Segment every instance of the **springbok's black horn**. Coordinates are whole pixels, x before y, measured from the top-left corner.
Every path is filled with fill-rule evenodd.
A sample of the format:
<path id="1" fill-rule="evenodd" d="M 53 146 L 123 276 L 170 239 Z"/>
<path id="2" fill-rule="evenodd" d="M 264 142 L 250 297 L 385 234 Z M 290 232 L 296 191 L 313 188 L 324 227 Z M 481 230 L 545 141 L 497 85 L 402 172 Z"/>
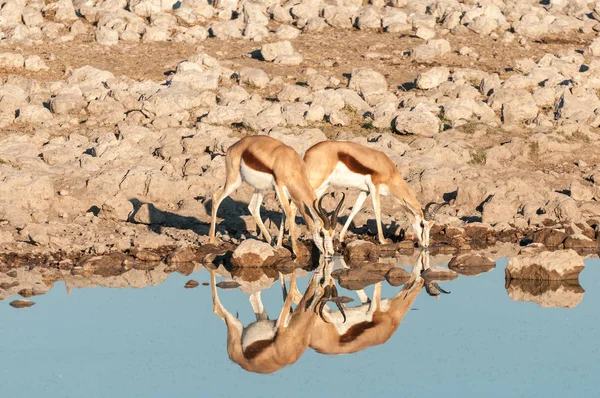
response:
<path id="1" fill-rule="evenodd" d="M 322 199 L 322 197 L 320 201 L 315 200 L 313 204 L 313 206 L 319 217 L 322 221 L 325 229 L 329 229 L 329 223 L 330 221 L 326 214 L 323 214 L 323 211 L 322 206 L 320 206 Z"/>
<path id="2" fill-rule="evenodd" d="M 337 220 L 339 213 L 341 210 L 342 209 L 345 198 L 345 193 L 342 192 L 342 198 L 338 204 L 334 212 L 331 217 L 331 228 L 335 229 L 337 224 Z"/>
<path id="3" fill-rule="evenodd" d="M 430 210 L 432 206 L 436 204 L 436 202 L 429 202 L 425 207 L 423 210 L 425 220 L 429 220 L 431 219 L 431 215 Z"/>

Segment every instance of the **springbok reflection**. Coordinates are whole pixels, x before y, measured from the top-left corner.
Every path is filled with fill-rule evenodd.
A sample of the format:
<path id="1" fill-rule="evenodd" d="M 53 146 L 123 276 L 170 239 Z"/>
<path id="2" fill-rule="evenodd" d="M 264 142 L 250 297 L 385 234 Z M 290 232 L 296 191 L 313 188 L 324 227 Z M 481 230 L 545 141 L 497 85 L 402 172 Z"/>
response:
<path id="1" fill-rule="evenodd" d="M 260 294 L 253 294 L 250 298 L 257 320 L 246 327 L 221 304 L 217 293 L 215 272 L 211 270 L 211 283 L 213 303 L 213 311 L 224 320 L 227 328 L 227 350 L 230 359 L 248 371 L 258 373 L 271 373 L 296 362 L 305 351 L 308 346 L 311 330 L 317 316 L 315 308 L 322 295 L 322 291 L 319 287 L 319 283 L 322 277 L 318 270 L 313 273 L 306 291 L 299 301 L 299 304 L 292 313 L 293 294 L 286 295 L 283 306 L 276 320 L 269 320 L 260 301 Z M 290 275 L 290 291 L 297 292 L 296 279 L 296 270 Z M 284 287 L 283 276 L 280 276 Z"/>
<path id="2" fill-rule="evenodd" d="M 399 292 L 392 299 L 381 299 L 381 281 L 375 284 L 372 298 L 370 300 L 364 290 L 356 291 L 362 305 L 337 310 L 323 309 L 322 317 L 317 319 L 312 330 L 309 346 L 318 352 L 324 354 L 345 354 L 358 352 L 372 346 L 383 344 L 395 333 L 404 317 L 414 302 L 425 282 L 421 275 L 424 265 L 428 264 L 428 252 L 422 250 L 413 269 L 409 280 Z"/>

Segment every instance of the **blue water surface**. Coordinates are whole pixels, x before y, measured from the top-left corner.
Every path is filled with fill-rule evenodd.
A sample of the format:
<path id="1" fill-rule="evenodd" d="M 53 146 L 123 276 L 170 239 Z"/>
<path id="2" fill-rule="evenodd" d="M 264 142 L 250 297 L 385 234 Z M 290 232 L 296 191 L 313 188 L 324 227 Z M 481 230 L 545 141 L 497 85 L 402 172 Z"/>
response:
<path id="1" fill-rule="evenodd" d="M 73 290 L 69 296 L 61 281 L 46 295 L 33 297 L 36 306 L 26 309 L 14 309 L 8 305 L 11 299 L 0 302 L 0 397 L 296 397 L 317 396 L 344 397 L 363 396 L 434 397 L 521 397 L 597 396 L 596 381 L 600 372 L 599 348 L 600 320 L 600 260 L 588 259 L 579 280 L 585 291 L 583 300 L 573 309 L 543 308 L 533 303 L 511 301 L 504 287 L 504 259 L 498 262 L 496 269 L 479 276 L 460 278 L 440 285 L 453 292 L 437 300 L 422 292 L 396 332 L 387 343 L 351 355 L 329 356 L 318 354 L 309 348 L 297 363 L 271 375 L 249 374 L 227 357 L 225 324 L 213 313 L 210 286 L 184 290 L 183 286 L 190 277 L 202 282 L 210 281 L 209 272 L 199 271 L 188 277 L 173 273 L 162 285 L 140 289 L 83 288 Z M 219 295 L 226 308 L 247 324 L 255 319 L 247 295 L 238 290 L 219 290 Z M 283 302 L 278 282 L 261 295 L 271 318 L 276 318 Z M 384 284 L 383 297 L 391 297 L 400 289 Z M 308 278 L 298 281 L 304 289 Z"/>

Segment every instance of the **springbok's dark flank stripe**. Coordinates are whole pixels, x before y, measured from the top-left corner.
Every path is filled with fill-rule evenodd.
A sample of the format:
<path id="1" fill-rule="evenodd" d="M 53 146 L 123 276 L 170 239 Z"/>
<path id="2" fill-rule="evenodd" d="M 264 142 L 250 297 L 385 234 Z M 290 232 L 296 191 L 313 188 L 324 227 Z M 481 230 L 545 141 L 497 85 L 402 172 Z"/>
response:
<path id="1" fill-rule="evenodd" d="M 246 348 L 243 352 L 244 357 L 248 360 L 251 360 L 267 349 L 271 345 L 274 343 L 274 340 L 260 340 L 253 343 L 246 347 Z"/>
<path id="2" fill-rule="evenodd" d="M 273 170 L 266 165 L 259 159 L 250 151 L 247 150 L 242 153 L 242 159 L 247 166 L 256 171 L 266 173 L 273 174 Z"/>
<path id="3" fill-rule="evenodd" d="M 339 338 L 339 342 L 343 344 L 345 343 L 349 343 L 355 340 L 363 334 L 367 330 L 376 326 L 376 322 L 365 322 L 367 321 L 356 324 L 349 328 L 347 332 Z"/>
<path id="4" fill-rule="evenodd" d="M 371 175 L 375 173 L 375 170 L 365 166 L 358 161 L 353 157 L 348 154 L 344 153 L 339 153 L 338 155 L 339 161 L 343 163 L 349 170 L 355 173 L 363 175 Z"/>

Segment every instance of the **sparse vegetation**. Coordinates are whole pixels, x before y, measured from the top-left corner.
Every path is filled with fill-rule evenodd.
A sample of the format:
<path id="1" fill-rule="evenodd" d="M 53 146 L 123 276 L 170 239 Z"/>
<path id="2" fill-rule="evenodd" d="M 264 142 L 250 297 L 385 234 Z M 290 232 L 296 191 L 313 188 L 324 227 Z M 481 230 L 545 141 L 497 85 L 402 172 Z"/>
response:
<path id="1" fill-rule="evenodd" d="M 539 158 L 539 143 L 536 141 L 531 141 L 529 145 L 529 156 L 534 160 L 540 159 Z"/>
<path id="2" fill-rule="evenodd" d="M 478 148 L 470 151 L 471 159 L 471 164 L 484 164 L 486 163 L 487 155 L 486 150 L 483 148 Z"/>
<path id="3" fill-rule="evenodd" d="M 579 130 L 575 130 L 570 137 L 571 140 L 585 142 L 583 143 L 588 143 L 591 141 L 589 137 L 584 133 Z"/>

